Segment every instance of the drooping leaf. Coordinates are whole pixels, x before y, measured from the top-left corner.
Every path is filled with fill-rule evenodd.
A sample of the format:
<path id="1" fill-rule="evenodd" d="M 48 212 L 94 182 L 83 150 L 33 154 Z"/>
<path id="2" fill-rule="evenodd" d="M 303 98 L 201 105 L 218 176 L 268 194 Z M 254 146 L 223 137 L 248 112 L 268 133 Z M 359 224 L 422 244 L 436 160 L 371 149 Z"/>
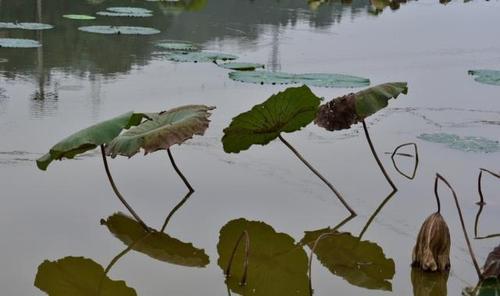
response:
<path id="1" fill-rule="evenodd" d="M 203 63 L 212 62 L 220 60 L 224 61 L 229 60 L 234 60 L 238 58 L 237 56 L 230 54 L 214 52 L 201 51 L 199 52 L 173 52 L 167 53 L 165 57 L 169 60 L 177 62 L 184 62 Z"/>
<path id="2" fill-rule="evenodd" d="M 449 272 L 439 273 L 425 272 L 418 268 L 412 268 L 411 273 L 411 280 L 413 288 L 413 296 L 429 296 L 448 295 L 447 290 L 447 283 L 449 275 Z"/>
<path id="3" fill-rule="evenodd" d="M 265 68 L 265 64 L 253 63 L 233 62 L 229 62 L 227 63 L 219 64 L 217 65 L 221 67 L 227 69 L 239 71 L 253 71 L 259 68 Z"/>
<path id="4" fill-rule="evenodd" d="M 55 261 L 45 261 L 39 266 L 35 281 L 35 286 L 46 293 L 50 296 L 94 296 L 98 295 L 103 296 L 133 296 L 137 295 L 134 289 L 128 287 L 124 281 L 116 281 L 112 280 L 106 275 L 102 266 L 90 259 L 79 257 L 66 257 Z"/>
<path id="5" fill-rule="evenodd" d="M 485 84 L 496 85 L 500 85 L 500 70 L 486 70 L 482 69 L 484 70 L 472 70 L 468 71 L 469 74 L 475 76 L 474 80 L 481 83 Z"/>
<path id="6" fill-rule="evenodd" d="M 307 73 L 309 74 L 296 74 L 277 72 L 262 71 L 248 72 L 237 71 L 229 73 L 229 78 L 233 80 L 242 82 L 260 84 L 304 84 L 309 86 L 326 87 L 336 87 L 347 88 L 367 86 L 370 84 L 370 80 L 365 78 L 341 74 Z"/>
<path id="7" fill-rule="evenodd" d="M 51 29 L 54 27 L 52 25 L 39 23 L 27 22 L 16 23 L 0 22 L 0 29 L 14 29 L 35 30 L 46 30 Z"/>
<path id="8" fill-rule="evenodd" d="M 161 32 L 157 29 L 146 27 L 122 26 L 85 26 L 83 27 L 79 27 L 78 29 L 85 32 L 102 34 L 135 35 L 148 35 L 157 34 Z"/>
<path id="9" fill-rule="evenodd" d="M 367 241 L 363 241 L 349 233 L 339 232 L 334 232 L 330 235 L 324 236 L 318 243 L 314 252 L 319 261 L 333 274 L 341 277 L 353 285 L 369 289 L 374 289 L 392 291 L 392 280 L 395 274 L 395 265 L 393 260 L 386 257 L 381 247 L 373 242 Z M 318 237 L 325 233 L 331 232 L 330 228 L 307 232 L 301 242 L 312 248 L 314 243 Z"/>
<path id="10" fill-rule="evenodd" d="M 412 266 L 417 267 L 425 271 L 440 272 L 447 272 L 450 267 L 450 252 L 451 242 L 449 229 L 444 219 L 439 212 L 430 215 L 423 223 L 418 234 L 412 255 Z"/>
<path id="11" fill-rule="evenodd" d="M 35 40 L 26 39 L 8 38 L 0 38 L 0 48 L 37 48 L 42 46 L 41 43 Z"/>
<path id="12" fill-rule="evenodd" d="M 416 137 L 422 140 L 435 143 L 444 144 L 449 148 L 466 152 L 476 152 L 491 153 L 500 151 L 500 145 L 499 141 L 490 139 L 483 137 L 469 136 L 461 137 L 457 135 L 453 134 L 443 133 L 439 133 L 429 134 L 425 133 Z"/>
<path id="13" fill-rule="evenodd" d="M 123 129 L 127 129 L 140 123 L 145 116 L 144 114 L 139 113 L 135 113 L 131 111 L 106 121 L 101 122 L 79 131 L 62 140 L 51 148 L 48 153 L 37 160 L 37 165 L 39 169 L 46 170 L 49 164 L 54 160 L 61 160 L 64 158 L 72 159 L 77 155 L 96 148 L 100 145 L 108 143 L 120 134 Z"/>
<path id="14" fill-rule="evenodd" d="M 273 95 L 263 103 L 256 105 L 249 111 L 240 114 L 232 119 L 231 125 L 224 129 L 224 135 L 222 139 L 224 150 L 228 153 L 237 153 L 247 149 L 254 144 L 265 145 L 278 137 L 283 132 L 288 133 L 296 131 L 308 125 L 315 118 L 320 99 L 305 85 L 301 87 L 292 87 Z"/>
<path id="15" fill-rule="evenodd" d="M 145 121 L 140 125 L 129 130 L 117 137 L 110 143 L 106 149 L 107 154 L 114 158 L 118 155 L 131 157 L 140 151 L 141 147 L 145 152 L 145 154 L 161 150 L 166 150 L 171 146 L 177 144 L 181 144 L 195 135 L 203 135 L 209 124 L 210 111 L 216 108 L 203 105 L 187 105 L 162 112 L 155 116 L 151 116 L 152 120 Z"/>
<path id="16" fill-rule="evenodd" d="M 196 248 L 190 243 L 183 242 L 164 233 L 153 230 L 152 229 L 148 232 L 135 220 L 122 213 L 117 213 L 100 222 L 106 225 L 110 232 L 126 245 L 137 251 L 157 260 L 173 264 L 192 267 L 203 267 L 209 264 L 209 258 L 203 249 Z"/>
<path id="17" fill-rule="evenodd" d="M 500 245 L 499 245 L 489 254 L 486 260 L 484 265 L 482 274 L 484 278 L 496 278 L 500 280 Z"/>
<path id="18" fill-rule="evenodd" d="M 76 14 L 67 14 L 62 16 L 65 18 L 75 20 L 95 20 L 96 18 L 96 17 L 88 15 Z"/>
<path id="19" fill-rule="evenodd" d="M 164 40 L 164 41 L 157 43 L 156 46 L 166 50 L 173 51 L 197 51 L 201 48 L 199 46 L 190 42 L 186 41 L 168 40 Z"/>
<path id="20" fill-rule="evenodd" d="M 130 7 L 111 7 L 106 9 L 106 11 L 100 11 L 95 14 L 102 16 L 121 17 L 152 17 L 153 15 L 151 10 L 146 9 L 142 8 Z"/>
<path id="21" fill-rule="evenodd" d="M 396 98 L 402 93 L 407 95 L 408 88 L 406 82 L 392 82 L 378 85 L 361 91 L 355 94 L 356 100 L 356 109 L 357 115 L 361 118 L 365 118 L 375 113 L 384 108 L 388 105 L 388 101 L 392 98 Z"/>
<path id="22" fill-rule="evenodd" d="M 278 233 L 270 226 L 262 222 L 249 221 L 242 218 L 228 222 L 221 230 L 217 250 L 219 255 L 218 264 L 221 269 L 225 271 L 229 263 L 231 255 L 240 235 L 246 230 L 249 235 L 249 252 L 247 276 L 245 285 L 239 285 L 244 273 L 245 243 L 241 242 L 236 250 L 230 271 L 230 276 L 226 278 L 226 283 L 233 292 L 246 296 L 270 296 L 309 295 L 307 271 L 307 256 L 304 249 L 296 246 L 293 238 L 284 233 Z"/>

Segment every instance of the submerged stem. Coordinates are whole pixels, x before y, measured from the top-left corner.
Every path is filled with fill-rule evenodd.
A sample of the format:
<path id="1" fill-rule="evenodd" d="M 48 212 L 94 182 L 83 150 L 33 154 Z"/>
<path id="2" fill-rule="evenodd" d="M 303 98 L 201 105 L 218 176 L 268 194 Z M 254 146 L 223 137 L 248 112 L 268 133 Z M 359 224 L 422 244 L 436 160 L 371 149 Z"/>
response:
<path id="1" fill-rule="evenodd" d="M 395 169 L 402 175 L 408 179 L 412 180 L 415 178 L 419 163 L 419 158 L 417 144 L 415 143 L 405 143 L 396 147 L 392 154 L 391 155 L 391 159 L 393 163 Z M 414 169 L 411 176 L 408 175 L 401 171 L 396 164 L 395 157 L 397 155 L 401 155 L 405 156 L 414 157 L 410 154 L 398 153 L 399 149 L 400 149 L 407 146 L 412 146 L 414 147 L 415 155 L 415 164 Z"/>
<path id="2" fill-rule="evenodd" d="M 164 232 L 167 225 L 171 218 L 179 208 L 181 208 L 184 204 L 190 197 L 193 193 L 194 192 L 190 191 L 185 196 L 169 213 L 167 216 L 165 221 L 160 231 L 160 232 Z"/>
<path id="3" fill-rule="evenodd" d="M 380 212 L 385 205 L 391 200 L 393 196 L 397 191 L 398 190 L 393 190 L 381 203 L 373 213 L 367 221 L 359 235 L 358 237 L 361 241 L 361 239 L 364 234 L 368 229 L 371 224 L 375 218 Z"/>
<path id="4" fill-rule="evenodd" d="M 277 137 L 297 156 L 309 169 L 327 185 L 334 193 L 344 206 L 351 214 L 355 216 L 356 212 L 349 206 L 342 196 L 328 180 L 324 177 L 310 164 L 305 160 L 299 152 L 280 135 Z"/>
<path id="5" fill-rule="evenodd" d="M 193 193 L 194 191 L 193 187 L 191 186 L 186 177 L 185 177 L 177 166 L 175 162 L 172 154 L 170 148 L 168 148 L 167 151 L 168 155 L 173 167 L 176 172 L 180 177 L 188 189 L 190 193 Z"/>
<path id="6" fill-rule="evenodd" d="M 246 283 L 248 267 L 249 258 L 250 246 L 250 238 L 249 233 L 245 230 L 244 230 L 238 239 L 234 247 L 229 260 L 228 265 L 225 271 L 225 276 L 229 278 L 231 270 L 233 260 L 237 249 L 244 236 L 245 238 L 245 249 L 244 268 L 244 272 L 242 278 L 240 282 L 240 285 L 245 285 Z"/>
<path id="7" fill-rule="evenodd" d="M 106 157 L 104 145 L 100 146 L 103 161 L 106 173 L 109 181 L 115 194 L 122 203 L 128 210 L 130 213 L 141 226 L 147 231 L 149 231 L 149 229 L 147 226 L 137 214 L 120 193 L 112 177 Z"/>

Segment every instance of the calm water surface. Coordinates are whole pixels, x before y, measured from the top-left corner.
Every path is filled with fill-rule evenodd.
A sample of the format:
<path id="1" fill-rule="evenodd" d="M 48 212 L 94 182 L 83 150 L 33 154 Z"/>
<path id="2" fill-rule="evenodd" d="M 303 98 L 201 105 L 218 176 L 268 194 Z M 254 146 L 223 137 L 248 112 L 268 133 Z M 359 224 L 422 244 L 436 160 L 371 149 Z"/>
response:
<path id="1" fill-rule="evenodd" d="M 393 11 L 388 8 L 375 15 L 369 1 L 331 2 L 309 7 L 307 1 L 191 0 L 175 7 L 146 1 L 28 1 L 0 0 L 0 21 L 39 21 L 55 25 L 54 29 L 41 32 L 0 29 L 0 37 L 32 38 L 44 44 L 40 49 L 0 49 L 0 57 L 9 61 L 0 65 L 0 254 L 0 286 L 2 295 L 44 295 L 33 284 L 39 263 L 68 256 L 85 256 L 104 266 L 126 247 L 98 222 L 123 208 L 113 195 L 97 153 L 90 153 L 76 160 L 54 163 L 46 173 L 38 170 L 33 162 L 57 141 L 80 128 L 128 111 L 158 111 L 185 104 L 204 104 L 217 106 L 207 133 L 171 150 L 196 191 L 167 225 L 169 235 L 204 249 L 211 261 L 205 268 L 184 267 L 155 260 L 138 252 L 130 252 L 115 265 L 108 276 L 125 281 L 141 295 L 227 295 L 223 270 L 217 265 L 219 232 L 227 222 L 240 217 L 263 222 L 299 242 L 306 232 L 336 225 L 347 216 L 343 207 L 320 182 L 278 141 L 237 154 L 224 154 L 221 143 L 222 131 L 233 117 L 286 87 L 282 86 L 245 84 L 229 80 L 228 71 L 211 64 L 169 62 L 153 43 L 166 39 L 192 40 L 207 49 L 237 54 L 241 61 L 260 62 L 272 71 L 342 73 L 371 78 L 372 85 L 389 81 L 408 81 L 409 94 L 392 101 L 388 108 L 367 120 L 371 134 L 382 160 L 400 190 L 388 202 L 364 234 L 363 239 L 377 243 L 395 264 L 392 292 L 354 286 L 313 259 L 313 287 L 316 295 L 413 295 L 410 264 L 412 248 L 421 222 L 435 210 L 433 191 L 434 173 L 441 172 L 455 187 L 462 202 L 467 228 L 472 234 L 478 196 L 475 182 L 481 166 L 497 172 L 500 168 L 500 153 L 461 152 L 415 138 L 422 133 L 446 132 L 465 136 L 482 136 L 499 141 L 500 107 L 499 88 L 474 82 L 466 70 L 481 68 L 500 69 L 500 5 L 499 1 L 440 4 L 436 1 L 410 2 Z M 371 214 L 391 191 L 376 165 L 359 125 L 348 131 L 331 133 L 310 124 L 305 130 L 284 136 L 339 189 L 360 215 L 341 228 L 358 236 Z M 184 197 L 186 189 L 173 170 L 165 152 L 142 157 L 120 158 L 110 161 L 116 181 L 129 202 L 151 227 L 159 228 L 169 211 Z M 475 284 L 476 278 L 450 194 L 442 189 L 443 214 L 450 227 L 452 239 L 452 269 L 447 282 L 448 295 L 458 295 L 464 287 Z M 405 141 L 419 144 L 420 164 L 415 180 L 409 181 L 398 174 L 385 153 Z M 110 6 L 136 6 L 154 10 L 151 18 L 99 18 L 89 23 L 63 19 L 62 14 L 77 13 L 93 14 Z M 485 177 L 484 191 L 489 199 L 481 220 L 481 233 L 499 232 L 500 189 L 496 180 Z M 158 28 L 162 33 L 150 36 L 105 36 L 77 31 L 84 24 L 136 25 Z M 472 242 L 481 263 L 499 240 L 492 239 Z M 313 88 L 314 92 L 328 99 L 348 93 L 349 89 Z M 403 159 L 402 167 L 411 167 L 411 161 Z"/>

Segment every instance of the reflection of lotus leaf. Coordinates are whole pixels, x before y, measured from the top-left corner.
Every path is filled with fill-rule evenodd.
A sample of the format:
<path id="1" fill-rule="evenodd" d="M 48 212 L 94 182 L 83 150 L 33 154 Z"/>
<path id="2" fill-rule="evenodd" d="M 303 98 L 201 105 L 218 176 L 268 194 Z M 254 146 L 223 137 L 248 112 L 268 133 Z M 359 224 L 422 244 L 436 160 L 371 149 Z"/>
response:
<path id="1" fill-rule="evenodd" d="M 229 221 L 221 230 L 217 247 L 219 257 L 218 264 L 224 271 L 229 263 L 231 254 L 240 235 L 246 230 L 250 238 L 250 252 L 246 285 L 239 285 L 244 272 L 243 265 L 245 244 L 242 242 L 237 249 L 232 264 L 230 277 L 226 278 L 226 283 L 231 290 L 241 295 L 266 296 L 272 295 L 274 296 L 309 295 L 307 271 L 307 256 L 303 249 L 296 246 L 293 238 L 286 234 L 277 232 L 270 226 L 262 222 L 248 221 L 244 219 Z"/>
<path id="2" fill-rule="evenodd" d="M 146 27 L 120 26 L 84 26 L 77 29 L 85 32 L 101 34 L 116 34 L 121 35 L 119 34 L 128 35 L 148 35 L 157 34 L 161 32 L 157 29 Z"/>
<path id="3" fill-rule="evenodd" d="M 164 40 L 164 41 L 157 43 L 156 46 L 166 50 L 175 51 L 195 51 L 199 50 L 199 46 L 187 41 L 168 40 Z"/>
<path id="4" fill-rule="evenodd" d="M 417 138 L 430 142 L 444 144 L 449 148 L 466 152 L 480 152 L 489 153 L 496 152 L 500 151 L 500 145 L 499 141 L 497 141 L 482 137 L 469 136 L 463 137 L 453 134 L 442 133 L 426 134 L 425 133 L 418 136 Z"/>
<path id="5" fill-rule="evenodd" d="M 411 280 L 413 288 L 413 296 L 433 296 L 448 295 L 447 290 L 447 284 L 449 272 L 430 272 L 424 271 L 419 268 L 412 268 L 411 273 Z"/>
<path id="6" fill-rule="evenodd" d="M 386 290 L 391 291 L 392 287 L 390 280 L 393 279 L 395 272 L 395 265 L 393 260 L 386 258 L 382 248 L 375 243 L 368 241 L 362 241 L 348 233 L 334 232 L 330 235 L 325 236 L 318 242 L 315 253 L 319 261 L 334 274 L 343 278 L 353 285 L 370 289 Z M 316 230 L 318 231 L 307 232 L 302 242 L 306 244 L 311 248 L 318 237 L 324 233 L 330 232 L 330 229 Z"/>
<path id="7" fill-rule="evenodd" d="M 92 20 L 97 19 L 93 16 L 86 15 L 74 14 L 66 14 L 68 15 L 63 15 L 64 18 L 76 20 Z"/>
<path id="8" fill-rule="evenodd" d="M 302 74 L 294 74 L 278 72 L 259 71 L 251 72 L 243 72 L 238 71 L 229 73 L 229 78 L 233 80 L 247 83 L 264 84 L 304 84 L 309 86 L 326 87 L 346 87 L 346 88 L 367 86 L 371 83 L 369 79 L 354 76 L 339 74 L 312 73 Z"/>
<path id="9" fill-rule="evenodd" d="M 46 24 L 38 23 L 27 22 L 17 23 L 12 23 L 0 22 L 0 29 L 14 29 L 35 30 L 43 30 L 52 29 L 53 27 L 54 26 Z"/>
<path id="10" fill-rule="evenodd" d="M 4 47 L 5 48 L 37 48 L 43 45 L 37 41 L 28 39 L 5 38 L 0 38 L 0 48 Z"/>
<path id="11" fill-rule="evenodd" d="M 147 231 L 135 220 L 122 213 L 117 213 L 102 221 L 115 236 L 127 246 L 132 246 L 133 250 L 147 255 L 152 258 L 162 261 L 178 265 L 194 267 L 204 267 L 209 263 L 209 259 L 204 250 L 196 248 L 190 243 L 185 243 L 162 232 L 158 232 L 154 230 Z"/>
<path id="12" fill-rule="evenodd" d="M 200 62 L 213 62 L 219 60 L 225 61 L 228 60 L 233 60 L 238 58 L 237 56 L 230 54 L 221 53 L 213 52 L 207 52 L 204 51 L 200 52 L 173 52 L 166 54 L 166 59 L 177 62 L 192 62 L 196 63 Z"/>
<path id="13" fill-rule="evenodd" d="M 111 7 L 106 9 L 108 10 L 106 11 L 100 11 L 96 13 L 97 15 L 104 16 L 108 16 L 129 17 L 151 17 L 152 15 L 152 11 L 147 9 L 142 8 L 130 7 Z"/>
<path id="14" fill-rule="evenodd" d="M 239 62 L 241 63 L 234 62 L 231 62 L 227 63 L 219 64 L 217 65 L 223 68 L 239 71 L 252 71 L 258 68 L 263 68 L 266 66 L 265 65 L 257 63 L 245 63 Z"/>
<path id="15" fill-rule="evenodd" d="M 500 85 L 500 70 L 470 70 L 468 73 L 471 75 L 476 76 L 474 80 L 481 83 L 493 85 Z"/>
<path id="16" fill-rule="evenodd" d="M 90 259 L 79 257 L 66 257 L 53 262 L 49 261 L 45 261 L 39 266 L 34 285 L 51 296 L 92 296 L 96 295 L 105 296 L 133 296 L 137 295 L 133 288 L 127 287 L 125 281 L 116 281 L 112 280 L 106 275 L 102 266 Z"/>

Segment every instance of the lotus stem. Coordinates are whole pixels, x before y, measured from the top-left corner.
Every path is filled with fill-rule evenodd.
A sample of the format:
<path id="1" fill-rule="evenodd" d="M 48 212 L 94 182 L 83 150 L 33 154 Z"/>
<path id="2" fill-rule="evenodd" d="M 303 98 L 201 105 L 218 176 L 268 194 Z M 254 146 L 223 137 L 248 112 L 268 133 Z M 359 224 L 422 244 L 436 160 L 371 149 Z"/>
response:
<path id="1" fill-rule="evenodd" d="M 480 199 L 480 201 L 476 204 L 486 204 L 486 202 L 485 202 L 482 190 L 482 178 L 483 172 L 484 172 L 488 173 L 497 178 L 500 178 L 500 175 L 486 169 L 482 168 L 481 167 L 480 172 L 478 179 L 478 191 Z"/>
<path id="2" fill-rule="evenodd" d="M 438 188 L 438 183 L 439 179 L 437 176 L 435 179 L 434 188 L 434 192 L 436 200 L 437 206 L 437 213 L 440 213 L 441 208 L 440 197 L 439 199 Z"/>
<path id="3" fill-rule="evenodd" d="M 400 174 L 409 179 L 412 180 L 415 178 L 417 170 L 419 164 L 419 160 L 417 144 L 415 143 L 406 143 L 398 146 L 395 149 L 391 155 L 391 159 L 393 163 L 394 167 Z M 415 166 L 412 175 L 410 176 L 407 175 L 398 168 L 396 164 L 394 156 L 398 155 L 402 155 L 412 157 L 411 155 L 402 153 L 398 153 L 398 150 L 407 146 L 413 146 L 415 151 Z"/>
<path id="4" fill-rule="evenodd" d="M 321 240 L 325 237 L 330 235 L 334 235 L 335 233 L 335 231 L 333 229 L 332 231 L 325 233 L 322 234 L 315 240 L 309 256 L 308 265 L 308 273 L 309 287 L 310 295 L 313 295 L 312 280 L 312 261 L 313 255 L 315 251 L 320 240 Z"/>
<path id="5" fill-rule="evenodd" d="M 168 148 L 167 151 L 168 155 L 174 169 L 179 176 L 182 180 L 188 189 L 190 193 L 193 193 L 194 191 L 193 187 L 190 184 L 187 179 L 182 173 L 178 167 L 175 162 L 172 154 L 170 148 Z"/>
<path id="6" fill-rule="evenodd" d="M 370 137 L 365 120 L 363 118 L 362 123 L 365 134 L 367 140 L 372 153 L 378 165 L 386 179 L 389 183 L 393 190 L 397 190 L 396 186 L 395 185 L 389 176 L 384 167 L 377 154 L 373 144 Z"/>
<path id="7" fill-rule="evenodd" d="M 484 239 L 496 237 L 500 236 L 500 234 L 492 234 L 484 236 L 479 236 L 478 233 L 479 223 L 479 219 L 483 209 L 484 205 L 486 204 L 482 190 L 482 178 L 483 172 L 486 172 L 500 179 L 500 175 L 494 173 L 486 169 L 481 168 L 480 171 L 478 178 L 478 191 L 480 199 L 477 203 L 480 206 L 476 215 L 474 227 L 474 233 L 475 239 Z"/>
<path id="8" fill-rule="evenodd" d="M 149 232 L 149 228 L 142 220 L 133 209 L 126 201 L 119 191 L 112 177 L 106 157 L 104 145 L 101 145 L 100 147 L 105 170 L 109 181 L 115 194 L 122 203 L 128 210 L 129 212 L 135 219 L 145 230 Z"/>
<path id="9" fill-rule="evenodd" d="M 358 238 L 361 240 L 362 237 L 369 227 L 375 218 L 380 212 L 385 205 L 389 202 L 397 191 L 398 190 L 393 190 L 382 202 L 373 213 L 367 221 L 359 235 Z"/>
<path id="10" fill-rule="evenodd" d="M 190 197 L 193 193 L 194 192 L 190 191 L 185 196 L 169 213 L 167 216 L 165 221 L 160 231 L 165 233 L 165 229 L 172 216 L 176 213 L 176 211 L 184 205 L 184 204 Z"/>
<path id="11" fill-rule="evenodd" d="M 478 276 L 479 280 L 483 279 L 478 263 L 475 256 L 468 236 L 463 217 L 460 205 L 455 191 L 452 187 L 447 180 L 438 173 L 436 175 L 436 187 L 437 185 L 437 181 L 438 179 L 444 182 L 447 186 L 452 192 L 458 212 L 462 228 L 467 245 L 469 252 Z M 437 193 L 437 189 L 435 189 L 436 195 Z"/>
<path id="12" fill-rule="evenodd" d="M 329 181 L 318 172 L 312 165 L 307 162 L 297 150 L 280 135 L 277 137 L 297 156 L 310 170 L 328 186 L 334 193 L 344 206 L 350 213 L 353 217 L 357 215 L 355 211 L 349 206 L 342 196 Z"/>
<path id="13" fill-rule="evenodd" d="M 225 275 L 226 277 L 230 277 L 231 269 L 235 254 L 237 249 L 243 238 L 245 238 L 245 256 L 243 265 L 244 271 L 243 275 L 240 282 L 240 285 L 244 285 L 246 284 L 248 268 L 249 257 L 250 249 L 250 238 L 249 234 L 247 230 L 244 230 L 239 237 L 234 247 L 229 260 L 228 265 L 225 271 Z"/>

